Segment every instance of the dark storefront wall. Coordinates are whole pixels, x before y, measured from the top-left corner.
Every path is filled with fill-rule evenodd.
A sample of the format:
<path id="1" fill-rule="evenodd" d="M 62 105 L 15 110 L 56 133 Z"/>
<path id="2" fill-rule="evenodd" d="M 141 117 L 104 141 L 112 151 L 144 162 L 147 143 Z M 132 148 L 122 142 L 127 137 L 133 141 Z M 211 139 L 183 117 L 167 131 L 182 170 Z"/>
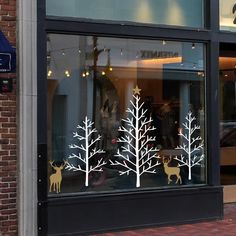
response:
<path id="1" fill-rule="evenodd" d="M 97 22 L 86 20 L 78 21 L 74 19 L 53 17 L 49 16 L 44 22 L 45 15 L 39 10 L 39 25 L 45 24 L 46 32 L 40 26 L 37 32 L 40 36 L 38 53 L 39 57 L 38 66 L 42 69 L 38 73 L 38 92 L 39 96 L 38 111 L 38 130 L 40 130 L 38 137 L 38 150 L 39 160 L 38 164 L 39 192 L 38 196 L 39 202 L 38 215 L 39 235 L 64 235 L 68 233 L 75 234 L 151 225 L 163 225 L 214 219 L 220 219 L 223 214 L 223 208 L 222 189 L 219 185 L 219 155 L 217 147 L 219 133 L 217 131 L 217 96 L 216 96 L 218 81 L 214 80 L 218 74 L 215 69 L 217 65 L 219 45 L 215 41 L 211 41 L 211 33 L 203 28 L 202 22 L 200 29 L 159 27 L 151 25 L 122 24 Z M 63 160 L 68 158 L 68 146 L 69 142 L 64 138 L 68 128 L 68 119 L 71 115 L 66 112 L 68 101 L 67 95 L 63 87 L 58 87 L 58 82 L 73 80 L 73 75 L 82 81 L 86 75 L 89 59 L 92 63 L 92 78 L 96 79 L 97 75 L 94 71 L 94 58 L 89 57 L 89 53 L 85 55 L 88 60 L 84 65 L 85 72 L 80 67 L 76 74 L 66 63 L 78 63 L 65 59 L 68 52 L 66 47 L 54 48 L 66 62 L 56 60 L 52 51 L 47 51 L 53 35 L 83 35 L 78 37 L 99 38 L 103 36 L 109 39 L 121 37 L 120 42 L 134 38 L 138 41 L 150 43 L 154 39 L 164 46 L 172 43 L 181 42 L 183 50 L 185 43 L 190 48 L 183 51 L 182 58 L 198 59 L 195 54 L 191 57 L 192 50 L 197 50 L 199 44 L 205 49 L 201 60 L 185 64 L 188 76 L 186 78 L 195 89 L 182 91 L 179 95 L 174 93 L 175 98 L 173 102 L 173 90 L 167 90 L 171 85 L 180 86 L 185 80 L 186 72 L 178 72 L 177 67 L 183 67 L 182 62 L 168 63 L 159 72 L 155 71 L 150 73 L 150 68 L 140 67 L 135 67 L 135 77 L 136 83 L 132 83 L 128 91 L 132 96 L 132 90 L 137 82 L 144 93 L 152 88 L 145 88 L 146 79 L 147 75 L 150 81 L 156 78 L 158 74 L 162 75 L 158 81 L 151 82 L 163 96 L 159 96 L 154 93 L 154 100 L 160 103 L 170 98 L 178 111 L 178 123 L 184 120 L 183 112 L 188 110 L 182 103 L 182 110 L 178 104 L 180 100 L 191 102 L 195 105 L 191 109 L 201 109 L 205 106 L 205 124 L 201 125 L 202 136 L 205 141 L 203 152 L 206 158 L 203 166 L 203 172 L 198 172 L 200 179 L 195 183 L 186 182 L 182 185 L 168 184 L 167 177 L 163 170 L 163 157 L 160 161 L 159 170 L 163 172 L 162 177 L 165 184 L 161 186 L 142 186 L 142 179 L 140 188 L 134 185 L 129 189 L 123 187 L 112 189 L 102 189 L 98 191 L 94 188 L 84 188 L 83 192 L 76 190 L 64 192 L 66 186 L 62 180 L 61 193 L 48 193 L 49 187 L 49 177 L 53 175 L 55 167 L 64 167 Z M 101 73 L 114 63 L 113 76 L 119 80 L 123 72 L 126 77 L 134 72 L 129 68 L 121 69 L 125 66 L 118 61 L 114 62 L 112 50 L 93 47 L 94 52 L 103 51 L 105 56 L 97 65 Z M 79 94 L 75 91 L 75 101 L 82 93 L 87 108 L 80 105 L 79 110 L 75 109 L 71 112 L 85 115 L 91 112 L 89 103 L 98 102 L 95 98 L 90 102 L 88 98 L 92 98 L 87 90 L 81 90 Z M 157 56 L 161 51 L 152 49 L 137 55 L 131 53 L 128 58 L 132 56 L 137 60 L 140 55 L 146 60 Z M 211 18 L 206 21 L 205 25 L 216 31 L 216 22 L 218 18 L 210 14 Z M 124 111 L 129 103 L 129 97 L 122 104 L 123 96 L 119 96 Z M 217 11 L 214 2 L 206 6 L 206 11 L 210 8 Z M 68 177 L 69 171 L 62 171 L 63 181 Z M 79 55 L 84 48 L 89 52 L 89 48 L 84 46 L 77 48 Z M 119 55 L 127 52 L 123 48 L 118 47 Z M 197 99 L 188 100 L 191 96 L 199 96 L 200 104 Z M 158 88 L 162 80 L 164 93 Z M 78 183 L 84 176 L 80 177 L 70 184 Z M 38 9 L 45 9 L 41 2 Z M 60 72 L 65 74 L 60 81 Z M 164 54 L 170 61 L 170 54 Z M 93 112 L 92 118 L 96 118 L 97 114 Z M 132 48 L 135 44 L 131 44 L 126 49 Z M 52 119 L 51 114 L 59 114 Z M 200 93 L 195 95 L 196 87 Z M 201 80 L 205 82 L 202 85 L 198 84 Z M 167 151 L 164 155 L 170 155 L 166 146 Z M 52 97 L 54 91 L 58 96 Z M 70 167 L 74 164 L 68 160 Z M 50 164 L 55 158 L 57 162 Z M 173 53 L 174 49 L 166 51 Z M 59 143 L 54 140 L 59 137 Z M 130 181 L 128 176 L 125 183 Z M 148 91 L 146 95 L 153 95 Z M 166 99 L 161 102 L 160 97 Z M 120 71 L 116 76 L 115 71 Z M 51 132 L 57 132 L 56 136 Z M 167 144 L 161 143 L 161 147 Z M 117 171 L 116 177 L 120 177 Z M 198 121 L 201 117 L 196 117 Z"/>

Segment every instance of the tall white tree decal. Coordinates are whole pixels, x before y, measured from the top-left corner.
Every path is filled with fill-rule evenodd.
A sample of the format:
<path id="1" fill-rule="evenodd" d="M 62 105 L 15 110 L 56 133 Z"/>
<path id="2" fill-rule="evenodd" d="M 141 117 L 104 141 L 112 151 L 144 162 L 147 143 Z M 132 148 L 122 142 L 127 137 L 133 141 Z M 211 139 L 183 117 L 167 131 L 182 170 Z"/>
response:
<path id="1" fill-rule="evenodd" d="M 200 136 L 196 135 L 197 130 L 200 130 L 200 126 L 199 126 L 193 123 L 196 119 L 197 118 L 193 117 L 191 112 L 189 112 L 186 117 L 185 116 L 186 122 L 181 124 L 183 125 L 183 126 L 186 131 L 187 132 L 183 133 L 181 128 L 178 135 L 183 138 L 182 140 L 182 144 L 176 147 L 178 148 L 175 149 L 181 150 L 186 154 L 182 154 L 180 155 L 182 156 L 173 158 L 175 159 L 179 162 L 178 167 L 185 166 L 189 167 L 188 168 L 188 179 L 191 180 L 192 178 L 192 167 L 197 166 L 195 165 L 200 165 L 204 158 L 204 154 L 202 154 L 201 150 L 203 150 L 204 146 L 202 138 Z"/>
<path id="2" fill-rule="evenodd" d="M 84 136 L 80 135 L 79 132 L 74 132 L 72 137 L 77 139 L 80 144 L 80 142 L 84 143 L 79 145 L 75 144 L 71 144 L 70 143 L 69 148 L 74 149 L 78 149 L 85 153 L 82 157 L 81 153 L 77 154 L 73 153 L 68 157 L 69 159 L 76 158 L 83 162 L 82 163 L 81 165 L 75 166 L 72 164 L 68 163 L 66 167 L 67 170 L 80 171 L 84 172 L 85 174 L 85 186 L 88 186 L 89 178 L 89 173 L 94 172 L 101 172 L 103 171 L 102 166 L 103 166 L 107 163 L 103 160 L 103 158 L 98 159 L 97 163 L 94 166 L 90 165 L 90 160 L 98 154 L 104 153 L 104 151 L 100 149 L 97 148 L 95 144 L 100 140 L 101 140 L 101 136 L 99 135 L 94 139 L 92 138 L 92 134 L 97 133 L 97 129 L 93 127 L 94 122 L 90 121 L 86 116 L 84 121 L 83 122 L 84 126 L 82 126 L 78 125 L 77 128 L 83 132 Z"/>
<path id="3" fill-rule="evenodd" d="M 157 158 L 161 158 L 156 154 L 160 149 L 148 146 L 149 142 L 155 141 L 155 137 L 150 137 L 148 134 L 149 131 L 155 130 L 155 128 L 151 126 L 152 118 L 145 117 L 145 113 L 148 111 L 142 108 L 145 103 L 140 103 L 140 89 L 136 86 L 133 97 L 134 98 L 134 102 L 130 100 L 131 106 L 132 104 L 132 109 L 129 108 L 125 111 L 132 117 L 130 118 L 122 119 L 126 125 L 119 127 L 119 131 L 124 133 L 124 136 L 118 139 L 118 142 L 123 144 L 120 151 L 119 148 L 116 155 L 120 160 L 114 161 L 110 160 L 111 165 L 116 166 L 122 166 L 125 170 L 119 171 L 120 175 L 128 174 L 133 171 L 136 175 L 136 187 L 140 187 L 140 176 L 145 173 L 156 173 L 155 167 L 160 164 Z"/>

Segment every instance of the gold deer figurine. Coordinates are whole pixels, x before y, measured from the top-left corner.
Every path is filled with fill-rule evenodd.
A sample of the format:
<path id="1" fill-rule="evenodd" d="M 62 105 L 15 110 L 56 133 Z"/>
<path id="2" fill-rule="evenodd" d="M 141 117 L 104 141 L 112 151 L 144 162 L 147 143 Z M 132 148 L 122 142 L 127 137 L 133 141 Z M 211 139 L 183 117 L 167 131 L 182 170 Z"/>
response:
<path id="1" fill-rule="evenodd" d="M 53 187 L 53 191 L 57 191 L 55 192 L 57 193 L 61 192 L 61 186 L 62 176 L 61 172 L 65 166 L 68 162 L 63 160 L 64 162 L 64 164 L 63 164 L 58 167 L 53 164 L 55 162 L 53 161 L 49 161 L 49 162 L 52 167 L 56 172 L 50 175 L 50 187 L 49 192 L 51 192 Z"/>
<path id="2" fill-rule="evenodd" d="M 176 181 L 176 185 L 179 181 L 180 184 L 182 184 L 182 180 L 180 174 L 180 168 L 178 167 L 169 167 L 168 164 L 169 164 L 171 160 L 171 156 L 170 158 L 165 158 L 164 156 L 163 160 L 164 168 L 165 173 L 168 175 L 168 183 L 169 185 L 171 181 L 172 181 L 170 177 L 173 175 L 175 175 L 177 179 Z"/>

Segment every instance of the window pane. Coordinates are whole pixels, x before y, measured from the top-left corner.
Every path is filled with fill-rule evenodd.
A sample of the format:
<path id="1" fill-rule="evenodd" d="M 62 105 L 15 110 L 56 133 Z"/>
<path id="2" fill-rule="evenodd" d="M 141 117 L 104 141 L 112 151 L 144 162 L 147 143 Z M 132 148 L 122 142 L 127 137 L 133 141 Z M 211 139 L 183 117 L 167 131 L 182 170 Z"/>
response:
<path id="1" fill-rule="evenodd" d="M 49 34 L 47 44 L 48 80 L 48 160 L 49 182 L 52 186 L 52 194 L 55 183 L 61 183 L 61 193 L 129 190 L 141 188 L 152 188 L 189 186 L 206 183 L 205 165 L 206 161 L 204 140 L 205 134 L 205 117 L 204 113 L 205 101 L 205 66 L 204 45 L 199 43 L 141 40 L 69 35 Z"/>
<path id="2" fill-rule="evenodd" d="M 123 5 L 119 0 L 71 0 L 67 1 L 47 0 L 46 3 L 47 15 L 52 16 L 60 16 L 77 17 L 91 19 L 122 21 L 127 21 L 145 23 L 149 23 L 169 25 L 189 26 L 194 27 L 204 27 L 204 12 L 203 8 L 204 2 L 203 0 L 180 0 L 176 1 L 170 0 L 147 0 L 143 1 L 135 0 L 126 0 Z"/>
<path id="3" fill-rule="evenodd" d="M 220 29 L 222 30 L 231 31 L 235 31 L 236 29 L 236 4 L 235 0 L 220 0 Z"/>

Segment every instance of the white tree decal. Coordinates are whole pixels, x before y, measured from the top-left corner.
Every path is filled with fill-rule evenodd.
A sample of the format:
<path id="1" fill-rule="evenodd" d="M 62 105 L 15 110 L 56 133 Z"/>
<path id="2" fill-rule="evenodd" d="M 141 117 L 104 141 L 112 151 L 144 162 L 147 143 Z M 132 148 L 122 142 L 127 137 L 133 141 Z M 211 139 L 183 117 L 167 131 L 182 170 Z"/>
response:
<path id="1" fill-rule="evenodd" d="M 94 166 L 90 165 L 90 159 L 94 157 L 98 154 L 105 153 L 104 151 L 95 147 L 96 141 L 97 143 L 100 139 L 101 141 L 101 136 L 99 134 L 97 138 L 93 139 L 92 138 L 92 134 L 97 132 L 96 128 L 93 128 L 93 126 L 94 122 L 91 122 L 86 116 L 84 121 L 83 122 L 84 126 L 77 125 L 79 126 L 76 127 L 84 132 L 84 136 L 81 136 L 78 132 L 74 132 L 73 135 L 74 138 L 78 139 L 79 142 L 83 142 L 84 143 L 79 145 L 73 144 L 69 145 L 69 148 L 74 149 L 78 149 L 84 152 L 85 155 L 82 156 L 80 152 L 77 156 L 74 152 L 73 154 L 68 157 L 69 159 L 76 158 L 82 161 L 83 165 L 74 166 L 73 164 L 68 163 L 66 167 L 66 169 L 76 171 L 81 171 L 85 173 L 85 186 L 88 186 L 89 174 L 91 172 L 101 172 L 103 171 L 102 166 L 106 164 L 106 163 L 103 159 L 103 158 L 99 159 L 95 165 Z"/>
<path id="2" fill-rule="evenodd" d="M 134 102 L 130 100 L 133 109 L 127 108 L 126 112 L 130 114 L 131 118 L 122 119 L 125 123 L 127 127 L 123 126 L 119 127 L 119 131 L 124 133 L 124 136 L 118 139 L 118 143 L 123 143 L 120 151 L 119 148 L 115 156 L 124 160 L 118 160 L 114 161 L 110 160 L 111 166 L 120 166 L 124 167 L 125 171 L 119 171 L 120 175 L 128 174 L 133 171 L 136 175 L 136 187 L 140 187 L 140 176 L 145 173 L 156 173 L 154 167 L 160 164 L 156 158 L 160 158 L 161 157 L 156 155 L 159 149 L 148 146 L 149 142 L 155 141 L 155 137 L 148 136 L 148 132 L 156 129 L 149 124 L 152 122 L 152 118 L 145 117 L 146 110 L 142 109 L 143 103 L 139 105 L 140 97 L 136 94 L 139 94 L 140 89 L 136 86 L 133 97 L 134 98 Z M 153 163 L 154 157 L 155 159 Z"/>
<path id="3" fill-rule="evenodd" d="M 177 148 L 176 149 L 184 151 L 185 155 L 181 154 L 181 155 L 182 156 L 173 158 L 175 159 L 179 162 L 178 167 L 185 166 L 189 167 L 188 168 L 188 178 L 190 181 L 192 177 L 192 173 L 191 170 L 193 166 L 199 165 L 204 158 L 204 154 L 200 153 L 202 152 L 198 153 L 196 152 L 199 151 L 203 150 L 204 146 L 202 138 L 200 136 L 194 137 L 196 130 L 200 130 L 200 126 L 194 125 L 193 122 L 197 119 L 194 117 L 192 117 L 192 113 L 190 111 L 185 118 L 187 122 L 181 124 L 183 125 L 185 130 L 186 130 L 186 133 L 182 133 L 182 129 L 181 128 L 178 135 L 183 138 L 183 141 L 181 145 L 177 146 Z"/>

